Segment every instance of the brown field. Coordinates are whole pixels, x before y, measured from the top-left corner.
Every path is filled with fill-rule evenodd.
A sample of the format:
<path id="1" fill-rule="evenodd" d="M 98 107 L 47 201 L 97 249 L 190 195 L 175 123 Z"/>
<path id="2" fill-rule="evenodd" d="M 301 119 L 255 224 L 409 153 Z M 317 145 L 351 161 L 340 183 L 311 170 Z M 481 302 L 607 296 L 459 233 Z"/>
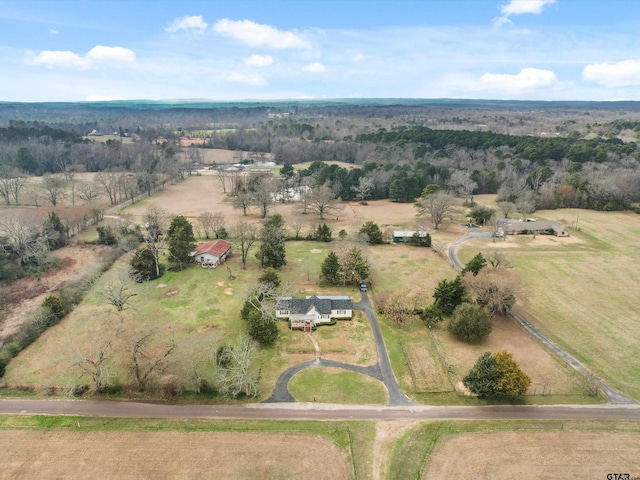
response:
<path id="1" fill-rule="evenodd" d="M 0 439 L 0 479 L 31 478 L 35 479 L 72 478 L 131 479 L 203 479 L 222 478 L 245 479 L 350 479 L 352 474 L 348 456 L 328 440 L 309 435 L 200 432 L 91 432 L 3 430 Z"/>
<path id="2" fill-rule="evenodd" d="M 415 391 L 419 393 L 432 392 L 445 392 L 451 390 L 444 368 L 438 357 L 430 352 L 425 342 L 404 345 L 403 350 L 411 376 Z"/>
<path id="3" fill-rule="evenodd" d="M 496 480 L 505 479 L 527 479 L 608 478 L 606 474 L 625 472 L 632 476 L 640 474 L 640 435 L 632 433 L 615 433 L 601 432 L 595 433 L 558 431 L 560 432 L 511 432 L 471 433 L 445 437 L 435 448 L 422 475 L 423 479 L 439 478 L 458 479 L 467 478 Z"/>
<path id="4" fill-rule="evenodd" d="M 549 236 L 508 236 L 505 241 L 475 240 L 462 245 L 458 255 L 463 263 L 480 251 L 487 251 L 493 248 L 504 248 L 524 280 L 525 290 L 516 306 L 530 321 L 601 377 L 635 398 L 640 398 L 640 385 L 637 380 L 640 369 L 640 345 L 637 334 L 640 330 L 640 317 L 637 306 L 638 287 L 640 283 L 640 251 L 637 246 L 640 230 L 640 215 L 628 212 L 604 212 L 570 209 L 536 212 L 535 216 L 544 219 L 555 220 L 569 226 L 578 222 L 579 231 L 569 228 L 570 238 L 560 238 Z"/>
<path id="5" fill-rule="evenodd" d="M 450 368 L 453 383 L 457 385 L 473 366 L 480 355 L 486 351 L 494 352 L 505 349 L 512 353 L 515 359 L 530 377 L 532 382 L 527 394 L 580 395 L 584 394 L 583 379 L 578 374 L 562 363 L 529 335 L 513 320 L 507 317 L 498 317 L 493 320 L 493 330 L 487 339 L 481 345 L 472 345 L 455 340 L 442 326 L 432 332 L 441 346 L 445 360 Z"/>

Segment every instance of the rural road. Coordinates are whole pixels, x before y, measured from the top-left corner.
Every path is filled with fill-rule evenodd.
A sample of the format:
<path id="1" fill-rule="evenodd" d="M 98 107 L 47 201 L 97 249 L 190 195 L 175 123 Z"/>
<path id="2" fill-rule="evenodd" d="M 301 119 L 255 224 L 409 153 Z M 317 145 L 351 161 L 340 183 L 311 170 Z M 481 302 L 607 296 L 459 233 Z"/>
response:
<path id="1" fill-rule="evenodd" d="M 603 382 L 602 380 L 595 378 L 587 368 L 576 359 L 560 347 L 529 322 L 524 316 L 515 312 L 510 312 L 510 314 L 519 324 L 541 343 L 554 353 L 571 367 L 586 378 L 594 382 L 608 397 L 609 403 L 622 405 L 629 404 L 637 404 L 638 402 L 626 396 L 616 389 Z M 476 231 L 471 231 L 450 245 L 448 252 L 449 259 L 457 271 L 461 271 L 464 268 L 457 258 L 456 251 L 460 244 L 470 239 L 479 238 L 492 238 L 492 232 Z"/>
<path id="2" fill-rule="evenodd" d="M 510 405 L 488 406 L 382 406 L 352 406 L 306 403 L 288 403 L 256 404 L 240 406 L 196 405 L 171 405 L 99 400 L 38 400 L 0 399 L 0 414 L 11 415 L 67 415 L 107 417 L 154 418 L 297 420 L 495 420 L 514 419 L 537 420 L 640 420 L 640 405 L 557 406 L 518 406 Z"/>

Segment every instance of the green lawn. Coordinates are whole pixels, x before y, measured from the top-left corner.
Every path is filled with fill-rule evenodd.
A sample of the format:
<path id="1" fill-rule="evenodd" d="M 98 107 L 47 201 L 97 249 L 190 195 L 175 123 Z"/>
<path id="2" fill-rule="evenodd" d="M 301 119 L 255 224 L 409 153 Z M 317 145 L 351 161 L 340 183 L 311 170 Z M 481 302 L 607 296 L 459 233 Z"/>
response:
<path id="1" fill-rule="evenodd" d="M 289 391 L 297 401 L 306 402 L 312 402 L 346 404 L 361 404 L 384 405 L 388 404 L 388 395 L 385 387 L 381 382 L 365 375 L 337 368 L 318 368 L 306 369 L 296 374 L 289 383 Z"/>

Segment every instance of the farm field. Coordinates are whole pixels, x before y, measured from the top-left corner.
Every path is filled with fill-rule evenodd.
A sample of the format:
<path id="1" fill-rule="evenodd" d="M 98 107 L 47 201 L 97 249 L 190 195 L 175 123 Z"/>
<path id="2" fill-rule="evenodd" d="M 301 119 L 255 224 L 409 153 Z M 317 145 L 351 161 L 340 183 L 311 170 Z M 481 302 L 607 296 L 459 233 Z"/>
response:
<path id="1" fill-rule="evenodd" d="M 638 288 L 640 284 L 640 252 L 637 247 L 637 240 L 640 233 L 640 216 L 634 213 L 593 211 L 566 209 L 536 212 L 538 218 L 555 220 L 569 226 L 578 219 L 579 231 L 569 228 L 570 238 L 560 238 L 549 236 L 509 236 L 494 243 L 486 240 L 474 240 L 463 244 L 458 253 L 463 263 L 480 251 L 503 249 L 511 259 L 525 282 L 525 291 L 516 308 L 553 340 L 590 368 L 595 374 L 636 399 L 640 399 L 640 344 L 637 333 L 640 329 L 640 316 L 636 307 Z"/>
<path id="2" fill-rule="evenodd" d="M 350 445 L 349 437 L 358 438 L 360 443 L 370 445 L 372 439 L 366 424 L 350 424 L 297 422 L 189 421 L 98 419 L 76 417 L 44 418 L 4 417 L 1 421 L 0 460 L 4 466 L 0 478 L 160 478 L 194 479 L 217 478 L 258 478 L 273 479 L 296 478 L 338 479 L 365 478 L 364 469 L 354 471 L 354 455 L 364 462 L 368 457 L 364 450 Z M 290 454 L 302 444 L 309 448 L 303 456 Z"/>
<path id="3" fill-rule="evenodd" d="M 392 447 L 389 479 L 414 478 L 463 478 L 500 479 L 523 478 L 529 479 L 602 478 L 613 472 L 628 472 L 632 476 L 640 471 L 640 461 L 636 453 L 640 445 L 640 431 L 636 422 L 558 422 L 494 421 L 464 422 L 436 422 L 414 425 L 399 436 Z"/>

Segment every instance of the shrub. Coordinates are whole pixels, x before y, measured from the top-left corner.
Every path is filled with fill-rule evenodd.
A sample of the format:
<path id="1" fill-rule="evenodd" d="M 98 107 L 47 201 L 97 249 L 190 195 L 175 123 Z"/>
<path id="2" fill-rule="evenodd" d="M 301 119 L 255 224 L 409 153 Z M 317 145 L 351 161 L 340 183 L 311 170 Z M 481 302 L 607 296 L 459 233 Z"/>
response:
<path id="1" fill-rule="evenodd" d="M 448 331 L 456 338 L 461 341 L 468 343 L 476 344 L 481 342 L 490 334 L 492 327 L 489 312 L 485 309 L 475 304 L 463 303 L 454 309 L 454 312 L 448 327 Z"/>

